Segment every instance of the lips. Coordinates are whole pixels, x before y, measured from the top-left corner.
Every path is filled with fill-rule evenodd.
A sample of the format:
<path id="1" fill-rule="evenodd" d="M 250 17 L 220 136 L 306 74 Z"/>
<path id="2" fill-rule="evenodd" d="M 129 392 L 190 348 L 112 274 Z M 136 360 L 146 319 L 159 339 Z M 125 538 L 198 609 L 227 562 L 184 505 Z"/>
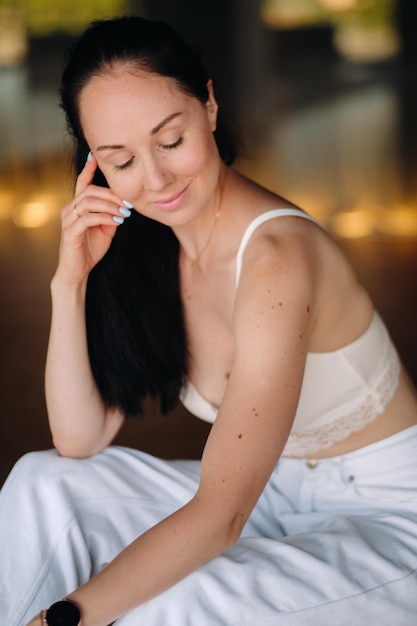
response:
<path id="1" fill-rule="evenodd" d="M 153 204 L 164 211 L 168 211 L 173 210 L 179 207 L 182 203 L 187 193 L 188 189 L 188 185 L 179 192 L 166 199 L 162 199 L 154 201 Z"/>

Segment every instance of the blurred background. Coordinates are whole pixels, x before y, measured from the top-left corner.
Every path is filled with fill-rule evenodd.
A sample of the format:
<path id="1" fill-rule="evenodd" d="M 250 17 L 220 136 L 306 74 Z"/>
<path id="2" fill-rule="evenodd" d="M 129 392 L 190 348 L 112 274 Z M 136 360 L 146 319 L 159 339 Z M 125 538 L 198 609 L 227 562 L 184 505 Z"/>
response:
<path id="1" fill-rule="evenodd" d="M 413 0 L 144 0 L 0 0 L 0 395 L 0 485 L 15 461 L 26 451 L 51 447 L 44 400 L 43 377 L 50 313 L 49 284 L 57 262 L 60 210 L 72 196 L 71 145 L 57 98 L 59 79 L 68 46 L 91 20 L 133 13 L 169 22 L 200 50 L 215 80 L 217 98 L 242 139 L 243 153 L 236 168 L 308 210 L 338 239 L 386 321 L 412 378 L 417 382 L 417 3 Z M 151 406 L 143 420 L 128 423 L 116 441 L 166 457 L 195 457 L 201 451 L 209 427 L 180 408 L 164 418 Z"/>

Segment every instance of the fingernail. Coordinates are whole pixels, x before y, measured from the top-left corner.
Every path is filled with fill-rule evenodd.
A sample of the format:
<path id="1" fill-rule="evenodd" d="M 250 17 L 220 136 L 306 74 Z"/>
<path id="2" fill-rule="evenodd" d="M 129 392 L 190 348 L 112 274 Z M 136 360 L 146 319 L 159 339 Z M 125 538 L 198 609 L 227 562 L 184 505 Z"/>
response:
<path id="1" fill-rule="evenodd" d="M 125 217 L 130 217 L 131 214 L 131 210 L 128 209 L 123 207 L 119 207 L 119 212 Z"/>
<path id="2" fill-rule="evenodd" d="M 119 224 L 123 224 L 124 222 L 124 218 L 119 217 L 117 216 L 113 216 L 113 221 Z"/>
<path id="3" fill-rule="evenodd" d="M 87 157 L 86 161 L 89 162 L 91 160 L 92 156 L 92 151 L 90 150 L 87 156 Z"/>
<path id="4" fill-rule="evenodd" d="M 133 204 L 132 204 L 129 202 L 125 200 L 123 200 L 123 204 L 129 209 L 133 209 L 134 208 Z"/>

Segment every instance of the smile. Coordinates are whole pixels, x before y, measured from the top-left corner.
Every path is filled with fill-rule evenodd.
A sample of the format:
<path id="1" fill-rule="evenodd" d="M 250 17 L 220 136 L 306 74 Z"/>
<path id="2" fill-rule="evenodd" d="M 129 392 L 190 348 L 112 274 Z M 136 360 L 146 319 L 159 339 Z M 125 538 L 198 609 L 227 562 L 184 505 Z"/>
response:
<path id="1" fill-rule="evenodd" d="M 168 211 L 173 210 L 179 207 L 183 201 L 187 193 L 189 184 L 184 189 L 169 198 L 161 200 L 154 201 L 153 204 L 164 211 Z"/>

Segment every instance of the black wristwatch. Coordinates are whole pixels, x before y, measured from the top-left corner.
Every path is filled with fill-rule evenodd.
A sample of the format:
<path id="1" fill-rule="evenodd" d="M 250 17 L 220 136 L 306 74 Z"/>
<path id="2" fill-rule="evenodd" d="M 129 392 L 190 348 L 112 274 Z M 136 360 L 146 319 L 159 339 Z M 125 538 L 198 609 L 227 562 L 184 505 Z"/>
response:
<path id="1" fill-rule="evenodd" d="M 46 611 L 45 620 L 48 626 L 79 626 L 81 618 L 80 610 L 76 604 L 69 600 L 61 600 L 51 605 L 51 607 Z"/>

